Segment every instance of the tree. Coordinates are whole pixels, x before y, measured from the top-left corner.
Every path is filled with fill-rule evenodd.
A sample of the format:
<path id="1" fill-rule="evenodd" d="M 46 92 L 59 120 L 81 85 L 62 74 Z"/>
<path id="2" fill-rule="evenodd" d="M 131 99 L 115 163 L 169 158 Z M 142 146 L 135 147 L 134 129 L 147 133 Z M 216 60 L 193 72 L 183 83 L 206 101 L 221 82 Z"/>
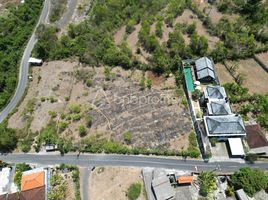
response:
<path id="1" fill-rule="evenodd" d="M 2 123 L 1 125 L 0 123 L 0 151 L 3 152 L 7 152 L 11 151 L 15 149 L 17 144 L 17 138 L 14 130 L 9 128 L 7 128 L 7 124 L 6 123 Z"/>
<path id="2" fill-rule="evenodd" d="M 200 186 L 200 194 L 205 197 L 209 196 L 210 195 L 212 191 L 216 189 L 216 185 L 215 174 L 212 172 L 201 172 L 199 176 L 198 177 L 198 182 Z"/>
<path id="3" fill-rule="evenodd" d="M 246 193 L 251 197 L 257 192 L 263 189 L 267 189 L 268 185 L 268 176 L 262 171 L 258 169 L 254 169 L 247 167 L 243 168 L 242 167 L 239 171 L 234 173 L 231 178 L 231 181 L 234 186 L 235 190 L 243 188 Z"/>
<path id="4" fill-rule="evenodd" d="M 196 34 L 192 34 L 190 44 L 191 49 L 193 53 L 194 54 L 200 56 L 202 56 L 206 54 L 207 52 L 208 47 L 208 43 L 207 39 L 203 36 L 199 36 Z"/>
<path id="5" fill-rule="evenodd" d="M 18 163 L 16 166 L 16 171 L 14 179 L 15 184 L 18 186 L 19 189 L 21 185 L 21 181 L 22 173 L 25 171 L 31 170 L 31 168 L 28 164 L 22 163 Z"/>

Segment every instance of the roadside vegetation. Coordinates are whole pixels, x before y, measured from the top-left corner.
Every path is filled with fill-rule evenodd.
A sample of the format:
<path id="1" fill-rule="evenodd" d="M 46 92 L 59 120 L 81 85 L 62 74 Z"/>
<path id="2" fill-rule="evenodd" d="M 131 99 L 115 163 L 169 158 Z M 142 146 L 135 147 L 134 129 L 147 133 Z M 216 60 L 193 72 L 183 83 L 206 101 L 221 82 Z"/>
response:
<path id="1" fill-rule="evenodd" d="M 25 46 L 28 40 L 39 17 L 40 12 L 42 7 L 42 1 L 38 0 L 29 0 L 22 4 L 16 6 L 12 6 L 8 8 L 8 15 L 1 17 L 0 15 L 0 49 L 0 109 L 2 109 L 7 103 L 11 97 L 15 90 L 17 84 L 18 70 L 20 60 Z"/>
<path id="2" fill-rule="evenodd" d="M 50 22 L 53 22 L 51 23 L 58 21 L 61 17 L 65 10 L 67 5 L 67 0 L 52 0 L 51 3 L 52 3 L 50 12 L 49 17 Z"/>
<path id="3" fill-rule="evenodd" d="M 127 192 L 127 196 L 129 200 L 134 200 L 138 199 L 141 193 L 142 185 L 141 183 L 135 183 L 133 184 L 129 187 Z"/>

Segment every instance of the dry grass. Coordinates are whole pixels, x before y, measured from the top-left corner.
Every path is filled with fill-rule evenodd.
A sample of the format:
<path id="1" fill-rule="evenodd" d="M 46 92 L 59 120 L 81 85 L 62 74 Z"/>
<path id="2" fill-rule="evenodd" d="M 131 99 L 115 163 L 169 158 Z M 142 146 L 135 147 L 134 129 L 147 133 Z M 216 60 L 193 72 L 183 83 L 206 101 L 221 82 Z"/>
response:
<path id="1" fill-rule="evenodd" d="M 91 199 L 98 200 L 127 200 L 128 198 L 126 195 L 127 191 L 131 184 L 139 182 L 139 183 L 142 183 L 143 188 L 143 181 L 141 175 L 141 169 L 135 168 L 112 167 L 98 167 L 91 173 L 90 180 L 90 184 L 89 188 L 90 194 Z M 146 198 L 143 193 L 143 189 L 142 187 L 141 193 L 138 199 L 139 200 L 146 200 Z"/>

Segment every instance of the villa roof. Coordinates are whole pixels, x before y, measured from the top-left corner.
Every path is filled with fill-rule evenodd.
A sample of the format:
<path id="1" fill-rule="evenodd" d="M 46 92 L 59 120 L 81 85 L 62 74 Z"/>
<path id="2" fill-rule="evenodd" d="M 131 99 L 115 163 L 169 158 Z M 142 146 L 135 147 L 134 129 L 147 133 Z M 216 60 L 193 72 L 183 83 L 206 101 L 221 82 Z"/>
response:
<path id="1" fill-rule="evenodd" d="M 212 61 L 208 58 L 207 57 L 203 57 L 199 59 L 195 61 L 195 62 L 197 77 L 198 81 L 200 79 L 202 79 L 209 76 L 213 78 L 214 80 L 215 78 L 214 65 Z"/>
<path id="2" fill-rule="evenodd" d="M 246 132 L 244 124 L 242 119 L 240 115 L 236 115 L 232 114 L 234 115 L 214 116 L 205 116 L 204 118 L 206 129 L 208 136 L 245 136 L 246 134 Z"/>
<path id="3" fill-rule="evenodd" d="M 227 97 L 224 87 L 218 86 L 207 86 L 204 92 L 205 98 L 209 99 L 210 100 L 222 100 L 226 98 Z"/>
<path id="4" fill-rule="evenodd" d="M 32 189 L 41 187 L 45 185 L 45 172 L 43 171 L 39 172 L 38 172 L 25 175 L 22 176 L 21 185 L 21 191 L 31 190 Z"/>
<path id="5" fill-rule="evenodd" d="M 227 115 L 232 114 L 232 113 L 229 103 L 224 100 L 220 101 L 212 101 L 208 103 L 207 104 L 208 111 L 209 115 Z"/>

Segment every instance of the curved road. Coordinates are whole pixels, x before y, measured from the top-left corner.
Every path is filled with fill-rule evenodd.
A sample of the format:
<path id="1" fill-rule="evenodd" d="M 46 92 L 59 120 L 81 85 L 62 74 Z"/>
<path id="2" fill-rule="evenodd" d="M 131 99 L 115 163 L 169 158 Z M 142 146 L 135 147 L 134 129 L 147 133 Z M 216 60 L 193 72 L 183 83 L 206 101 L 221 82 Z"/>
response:
<path id="1" fill-rule="evenodd" d="M 28 61 L 30 57 L 32 51 L 37 41 L 37 38 L 35 34 L 36 28 L 41 24 L 43 24 L 48 23 L 48 19 L 50 7 L 51 5 L 50 0 L 45 0 L 41 14 L 39 20 L 33 33 L 29 41 L 28 42 L 23 54 L 20 65 L 19 78 L 18 84 L 14 95 L 6 107 L 1 111 L 0 116 L 0 124 L 8 115 L 17 105 L 22 98 L 28 82 L 28 74 L 29 66 Z M 62 28 L 67 25 L 71 18 L 75 10 L 77 2 L 77 0 L 69 0 L 67 7 L 67 11 L 65 12 L 63 16 L 56 24 L 58 28 Z"/>
<path id="2" fill-rule="evenodd" d="M 23 54 L 20 65 L 19 78 L 18 84 L 14 95 L 6 107 L 1 111 L 0 116 L 0 124 L 16 106 L 24 95 L 24 92 L 27 86 L 28 80 L 28 74 L 29 66 L 28 61 L 30 57 L 32 51 L 37 40 L 35 33 L 37 27 L 42 23 L 46 23 L 48 19 L 49 10 L 50 4 L 50 0 L 45 0 L 41 14 L 39 20 L 33 33 L 29 41 L 28 42 Z"/>
<path id="3" fill-rule="evenodd" d="M 220 162 L 206 163 L 201 160 L 189 160 L 166 158 L 159 157 L 139 156 L 129 155 L 95 154 L 82 154 L 78 157 L 74 154 L 67 154 L 63 156 L 59 155 L 43 154 L 7 154 L 5 155 L 0 155 L 0 160 L 8 162 L 21 163 L 19 162 L 34 163 L 44 165 L 53 165 L 63 163 L 68 164 L 77 165 L 81 167 L 106 166 L 120 166 L 143 167 L 166 168 L 194 171 L 198 170 L 196 171 L 215 170 L 218 168 L 218 172 L 233 172 L 238 170 L 239 168 L 248 166 L 264 170 L 268 170 L 268 163 L 263 163 L 249 164 L 230 162 Z"/>

